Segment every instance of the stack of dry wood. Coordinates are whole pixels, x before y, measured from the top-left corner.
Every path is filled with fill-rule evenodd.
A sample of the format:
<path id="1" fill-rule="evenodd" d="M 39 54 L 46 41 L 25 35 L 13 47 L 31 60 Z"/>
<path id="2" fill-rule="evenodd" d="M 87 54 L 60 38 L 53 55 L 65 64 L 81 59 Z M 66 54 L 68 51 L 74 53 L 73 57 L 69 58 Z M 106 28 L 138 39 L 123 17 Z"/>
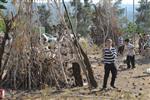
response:
<path id="1" fill-rule="evenodd" d="M 44 85 L 55 86 L 60 89 L 61 88 L 66 87 L 79 86 L 83 86 L 83 78 L 82 80 L 83 74 L 81 76 L 81 70 L 83 66 L 81 66 L 81 62 L 77 55 L 72 43 L 70 43 L 69 37 L 64 32 L 61 37 L 60 35 L 60 40 L 57 41 L 56 44 L 51 47 L 51 45 L 45 45 L 41 44 L 38 38 L 36 38 L 38 34 L 34 33 L 31 35 L 23 32 L 16 36 L 13 40 L 10 47 L 7 47 L 4 56 L 4 61 L 8 61 L 2 63 L 7 63 L 2 68 L 2 73 L 0 85 L 6 87 L 18 89 L 23 89 L 42 88 Z M 82 60 L 84 61 L 85 60 L 82 56 Z"/>
<path id="2" fill-rule="evenodd" d="M 38 21 L 32 20 L 34 17 L 33 18 L 32 4 L 28 3 L 22 4 L 20 3 L 19 11 L 18 12 L 20 11 L 19 15 L 15 18 L 15 21 L 13 18 L 13 23 L 11 27 L 15 27 L 14 30 L 8 31 L 13 33 L 12 34 L 12 40 L 9 46 L 6 46 L 4 51 L 3 56 L 2 64 L 0 72 L 0 86 L 3 87 L 18 89 L 39 89 L 43 88 L 43 86 L 47 85 L 52 86 L 56 86 L 58 89 L 66 87 L 79 86 L 83 86 L 83 78 L 82 80 L 83 74 L 81 74 L 81 70 L 82 71 L 86 77 L 86 79 L 90 88 L 95 87 L 97 87 L 97 84 L 94 78 L 93 72 L 88 58 L 87 56 L 82 49 L 78 42 L 74 34 L 74 38 L 71 38 L 71 34 L 73 34 L 72 32 L 68 31 L 68 28 L 66 28 L 65 24 L 61 24 L 58 28 L 59 32 L 57 33 L 60 33 L 57 42 L 52 46 L 48 44 L 49 45 L 44 45 L 41 41 L 40 36 L 41 38 L 39 31 L 35 31 L 35 30 L 38 26 L 38 24 L 34 24 Z"/>

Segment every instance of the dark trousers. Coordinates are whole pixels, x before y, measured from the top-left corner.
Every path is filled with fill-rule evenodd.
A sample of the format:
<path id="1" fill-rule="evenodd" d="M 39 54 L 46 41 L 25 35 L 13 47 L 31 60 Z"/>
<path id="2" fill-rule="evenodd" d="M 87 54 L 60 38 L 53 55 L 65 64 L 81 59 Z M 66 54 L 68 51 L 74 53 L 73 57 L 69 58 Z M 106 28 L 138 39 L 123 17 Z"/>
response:
<path id="1" fill-rule="evenodd" d="M 105 64 L 104 68 L 105 70 L 104 79 L 103 84 L 103 88 L 106 88 L 107 87 L 107 83 L 110 71 L 112 75 L 112 76 L 110 85 L 113 86 L 114 86 L 116 77 L 117 75 L 117 71 L 116 67 L 114 63 L 110 64 Z"/>
<path id="2" fill-rule="evenodd" d="M 132 68 L 135 68 L 135 55 L 132 56 L 129 56 L 129 55 L 127 56 L 127 68 L 131 68 L 131 65 L 132 65 Z M 131 65 L 130 64 L 131 64 Z"/>
<path id="3" fill-rule="evenodd" d="M 124 44 L 123 46 L 119 46 L 118 49 L 118 53 L 122 55 L 123 55 L 124 48 Z"/>

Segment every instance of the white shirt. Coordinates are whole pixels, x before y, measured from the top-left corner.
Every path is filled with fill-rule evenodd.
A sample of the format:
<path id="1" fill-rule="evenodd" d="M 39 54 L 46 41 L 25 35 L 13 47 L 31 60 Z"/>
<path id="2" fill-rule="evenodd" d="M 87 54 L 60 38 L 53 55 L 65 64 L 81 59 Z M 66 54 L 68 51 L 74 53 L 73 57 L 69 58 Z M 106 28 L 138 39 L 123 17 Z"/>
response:
<path id="1" fill-rule="evenodd" d="M 133 44 L 129 43 L 127 43 L 129 44 L 125 46 L 127 47 L 125 47 L 127 51 L 127 55 L 131 56 L 135 55 L 134 46 Z"/>

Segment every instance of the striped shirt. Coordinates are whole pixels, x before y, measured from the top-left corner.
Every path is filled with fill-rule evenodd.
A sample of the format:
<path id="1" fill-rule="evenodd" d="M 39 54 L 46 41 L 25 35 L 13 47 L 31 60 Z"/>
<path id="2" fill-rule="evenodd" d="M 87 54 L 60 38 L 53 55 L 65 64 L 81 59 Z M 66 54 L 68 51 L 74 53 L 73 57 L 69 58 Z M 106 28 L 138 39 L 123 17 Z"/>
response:
<path id="1" fill-rule="evenodd" d="M 108 49 L 110 48 L 104 48 L 103 51 L 104 62 L 105 64 L 109 64 L 114 63 L 117 56 L 117 54 L 116 49 L 112 47 L 113 48 Z"/>

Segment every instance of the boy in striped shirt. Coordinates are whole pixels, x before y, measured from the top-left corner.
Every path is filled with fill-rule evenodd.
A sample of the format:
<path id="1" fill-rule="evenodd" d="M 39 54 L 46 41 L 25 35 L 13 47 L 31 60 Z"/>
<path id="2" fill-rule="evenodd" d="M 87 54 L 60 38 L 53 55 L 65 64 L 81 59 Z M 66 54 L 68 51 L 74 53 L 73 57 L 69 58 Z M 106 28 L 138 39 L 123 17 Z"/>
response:
<path id="1" fill-rule="evenodd" d="M 116 88 L 114 84 L 115 84 L 115 81 L 117 73 L 117 69 L 115 64 L 115 60 L 117 55 L 116 50 L 113 46 L 112 48 L 112 40 L 110 39 L 109 38 L 106 42 L 106 46 L 103 50 L 104 65 L 105 74 L 104 75 L 103 85 L 103 89 L 106 89 L 107 87 L 107 82 L 109 75 L 110 71 L 112 75 L 110 86 L 111 84 L 111 87 Z"/>

